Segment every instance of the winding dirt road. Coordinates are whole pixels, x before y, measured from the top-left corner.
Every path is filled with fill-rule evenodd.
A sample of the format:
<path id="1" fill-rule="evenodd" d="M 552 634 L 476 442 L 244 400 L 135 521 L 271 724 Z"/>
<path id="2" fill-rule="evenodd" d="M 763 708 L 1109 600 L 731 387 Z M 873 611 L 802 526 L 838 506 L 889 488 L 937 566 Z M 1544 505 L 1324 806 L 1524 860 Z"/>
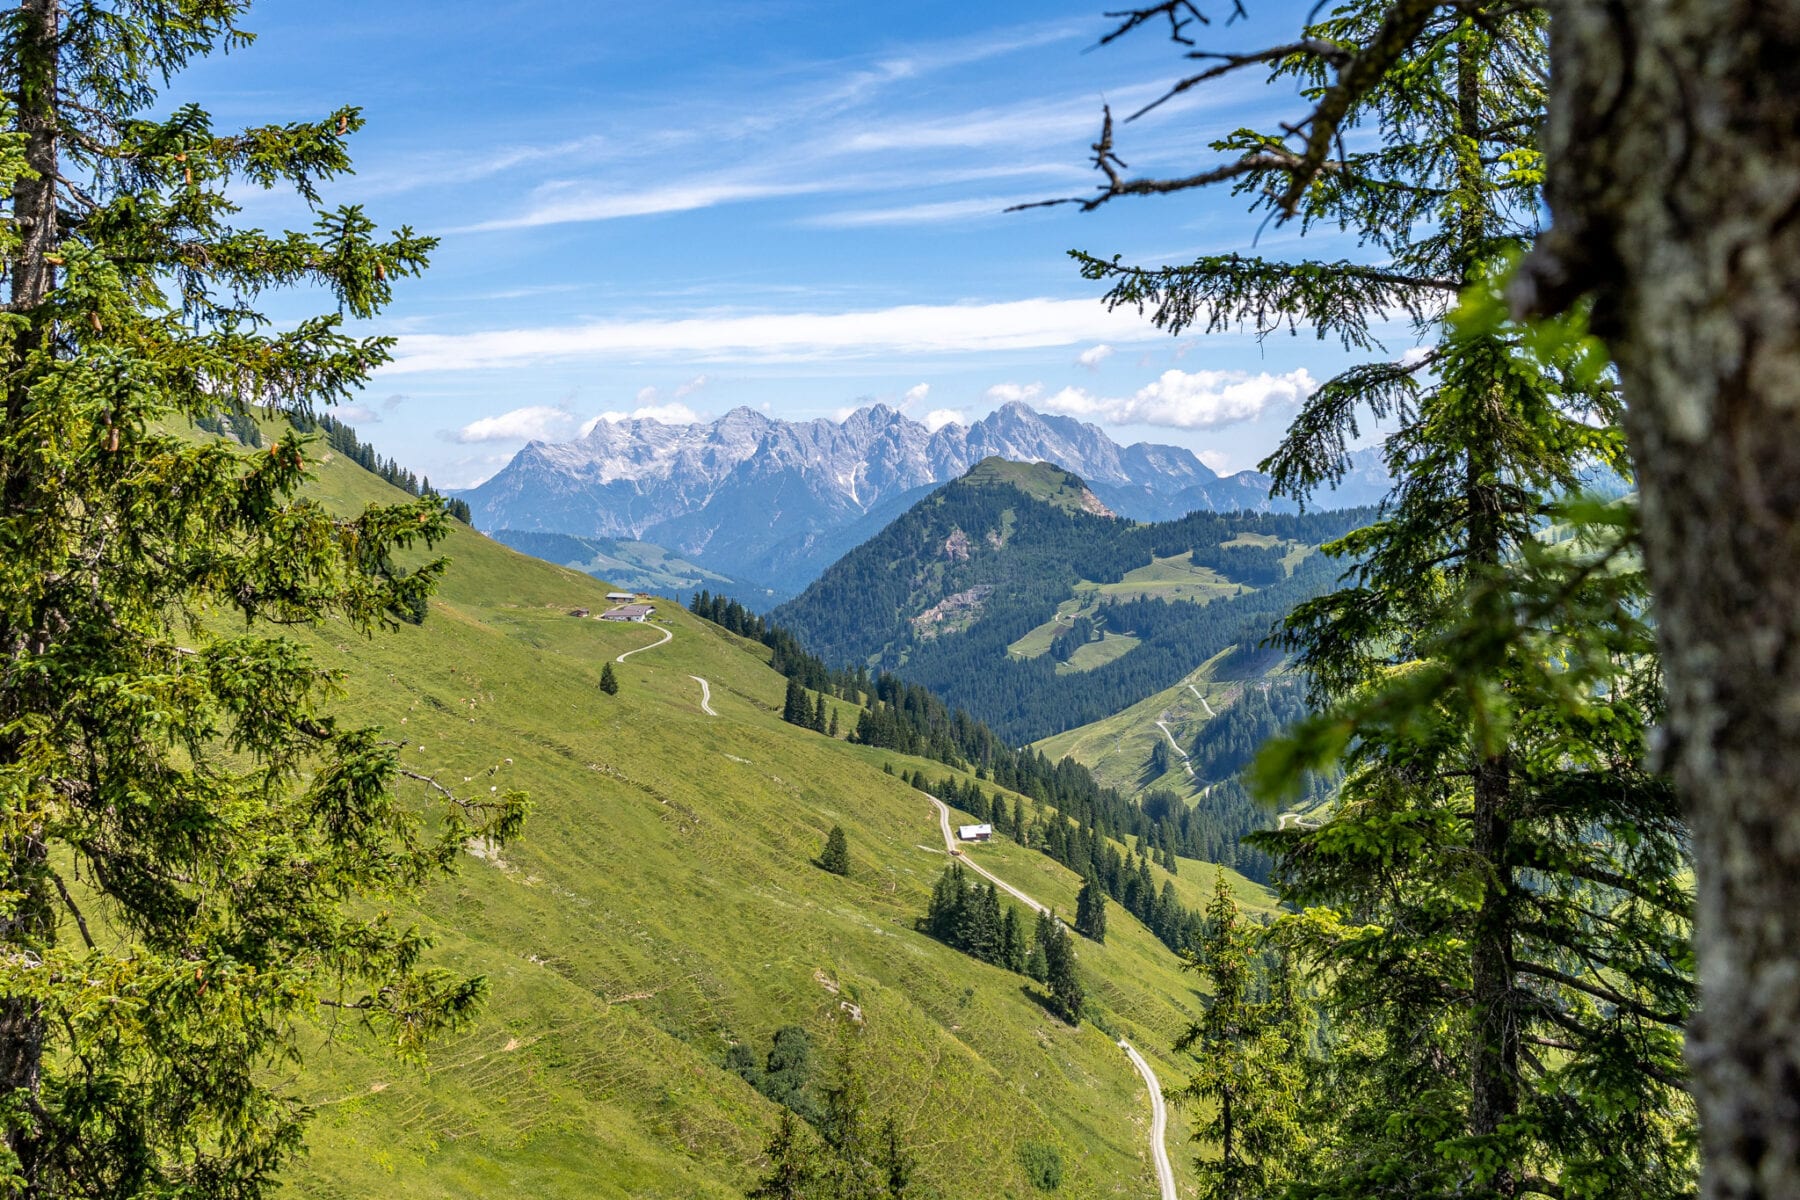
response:
<path id="1" fill-rule="evenodd" d="M 1152 1114 L 1150 1137 L 1151 1148 L 1162 1200 L 1178 1200 L 1172 1167 L 1166 1150 L 1167 1109 L 1158 1079 L 1150 1065 L 1133 1046 L 1121 1037 L 1118 1043 L 1144 1079 L 1151 1100 Z"/>
<path id="2" fill-rule="evenodd" d="M 706 679 L 696 676 L 688 676 L 701 685 L 701 692 L 700 706 L 705 713 L 715 717 L 719 715 L 710 705 L 710 685 Z"/>
<path id="3" fill-rule="evenodd" d="M 1151 1066 L 1127 1040 L 1120 1038 L 1118 1042 L 1143 1078 L 1150 1095 L 1152 1110 L 1150 1137 L 1151 1154 L 1158 1178 L 1161 1200 L 1179 1200 L 1166 1147 L 1167 1112 L 1159 1082 Z M 997 877 L 968 856 L 960 853 L 951 825 L 949 808 L 940 799 L 927 793 L 927 797 L 938 811 L 940 826 L 947 851 L 969 868 L 1038 913 L 1050 911 L 1033 898 Z"/>
<path id="4" fill-rule="evenodd" d="M 1181 755 L 1182 763 L 1190 779 L 1196 778 L 1195 773 L 1191 765 L 1187 752 L 1181 748 L 1166 725 L 1160 719 L 1154 722 L 1165 735 L 1177 754 Z"/>
<path id="5" fill-rule="evenodd" d="M 1201 702 L 1209 718 L 1218 716 L 1211 708 L 1205 697 L 1191 683 L 1187 685 L 1189 689 Z"/>
<path id="6" fill-rule="evenodd" d="M 662 636 L 658 641 L 620 654 L 615 661 L 622 663 L 631 656 L 652 648 L 656 648 L 669 642 L 673 637 L 673 629 L 666 627 L 661 628 Z"/>

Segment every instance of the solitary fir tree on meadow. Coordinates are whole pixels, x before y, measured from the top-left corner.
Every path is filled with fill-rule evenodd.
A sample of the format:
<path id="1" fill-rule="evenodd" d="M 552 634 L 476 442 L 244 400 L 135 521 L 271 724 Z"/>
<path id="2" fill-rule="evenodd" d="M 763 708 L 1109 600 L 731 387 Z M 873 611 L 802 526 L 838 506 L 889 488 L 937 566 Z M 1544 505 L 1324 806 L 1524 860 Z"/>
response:
<path id="1" fill-rule="evenodd" d="M 1077 897 L 1077 910 L 1075 922 L 1076 932 L 1095 942 L 1104 942 L 1106 929 L 1106 895 L 1097 880 L 1090 875 L 1084 879 Z"/>
<path id="2" fill-rule="evenodd" d="M 817 865 L 835 875 L 846 876 L 850 873 L 850 860 L 846 836 L 840 825 L 833 824 L 829 832 Z"/>
<path id="3" fill-rule="evenodd" d="M 249 45 L 242 1 L 20 0 L 0 20 L 0 194 L 11 204 L 0 247 L 9 294 L 0 328 L 0 1016 L 0 1188 L 28 1197 L 260 1196 L 299 1150 L 309 1110 L 291 1082 L 296 1024 L 325 1010 L 355 1018 L 406 1055 L 471 1016 L 485 984 L 432 966 L 425 938 L 388 908 L 453 869 L 470 837 L 502 843 L 519 830 L 524 799 L 511 791 L 467 802 L 431 781 L 402 799 L 395 743 L 326 711 L 337 674 L 318 667 L 279 627 L 330 622 L 370 635 L 421 614 L 444 561 L 402 567 L 400 552 L 437 545 L 452 529 L 441 500 L 430 496 L 341 516 L 302 496 L 310 444 L 279 420 L 350 396 L 390 354 L 391 339 L 350 337 L 343 322 L 377 315 L 396 281 L 422 271 L 434 242 L 405 228 L 383 236 L 358 206 L 324 208 L 319 187 L 349 171 L 348 141 L 364 123 L 352 106 L 306 121 L 221 132 L 198 106 L 160 103 L 156 88 L 206 53 Z M 311 210 L 311 228 L 276 235 L 235 225 L 235 194 L 286 188 Z M 273 289 L 317 289 L 329 311 L 281 329 L 259 311 Z M 219 417 L 272 419 L 267 445 L 251 450 L 189 429 Z"/>
<path id="4" fill-rule="evenodd" d="M 1084 991 L 1076 969 L 1074 950 L 1065 928 L 1052 913 L 1041 914 L 1037 929 L 1037 944 L 1042 953 L 1044 962 L 1044 981 L 1056 1012 L 1071 1024 L 1078 1024 L 1083 1014 L 1085 1003 Z"/>
<path id="5" fill-rule="evenodd" d="M 1346 472 L 1348 448 L 1372 420 L 1393 428 L 1383 450 L 1395 487 L 1377 521 L 1327 548 L 1349 567 L 1340 589 L 1293 611 L 1281 639 L 1307 676 L 1317 716 L 1263 757 L 1256 776 L 1269 791 L 1299 787 L 1309 769 L 1345 769 L 1337 809 L 1315 829 L 1296 827 L 1256 839 L 1276 859 L 1283 898 L 1308 909 L 1290 943 L 1318 980 L 1335 1035 L 1326 1061 L 1335 1103 L 1309 1130 L 1322 1146 L 1306 1180 L 1317 1196 L 1593 1194 L 1676 1197 L 1694 1190 L 1694 1114 L 1680 1047 L 1693 1002 L 1688 835 L 1671 787 L 1647 767 L 1646 734 L 1662 717 L 1660 676 L 1635 557 L 1634 510 L 1558 503 L 1598 469 L 1629 478 L 1618 393 L 1578 314 L 1557 328 L 1527 328 L 1506 320 L 1492 282 L 1539 232 L 1548 17 L 1544 6 L 1496 0 L 1361 0 L 1312 10 L 1298 36 L 1254 52 L 1200 46 L 1208 6 L 1176 0 L 1128 9 L 1107 41 L 1153 23 L 1171 31 L 1196 65 L 1169 98 L 1238 72 L 1262 70 L 1283 90 L 1299 86 L 1310 110 L 1275 130 L 1223 132 L 1215 164 L 1167 179 L 1129 175 L 1108 112 L 1094 156 L 1105 181 L 1086 206 L 1225 183 L 1276 219 L 1343 230 L 1361 241 L 1364 261 L 1216 254 L 1183 265 L 1143 267 L 1080 254 L 1083 273 L 1169 329 L 1311 330 L 1376 357 L 1329 380 L 1305 401 L 1266 469 L 1278 492 L 1301 500 Z M 1381 353 L 1375 325 L 1407 315 L 1422 345 L 1404 356 Z M 1552 521 L 1573 535 L 1554 547 L 1537 536 Z"/>
<path id="6" fill-rule="evenodd" d="M 599 682 L 600 691 L 608 695 L 615 695 L 619 694 L 620 686 L 612 662 L 608 661 L 603 667 Z"/>

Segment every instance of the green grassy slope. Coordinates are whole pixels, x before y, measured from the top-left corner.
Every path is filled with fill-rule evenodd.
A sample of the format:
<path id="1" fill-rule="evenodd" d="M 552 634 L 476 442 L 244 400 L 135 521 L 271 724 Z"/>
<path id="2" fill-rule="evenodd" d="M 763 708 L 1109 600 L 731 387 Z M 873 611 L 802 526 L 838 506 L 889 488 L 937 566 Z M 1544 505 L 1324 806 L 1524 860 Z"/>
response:
<path id="1" fill-rule="evenodd" d="M 911 928 L 946 860 L 931 805 L 881 766 L 941 775 L 942 767 L 813 735 L 779 721 L 784 681 L 766 666 L 764 651 L 665 604 L 655 617 L 675 639 L 615 666 L 623 690 L 608 698 L 596 686 L 604 662 L 660 638 L 658 628 L 570 618 L 570 608 L 602 609 L 605 584 L 462 532 L 445 548 L 454 561 L 425 626 L 370 641 L 330 627 L 306 635 L 323 663 L 348 671 L 343 710 L 406 740 L 405 762 L 462 788 L 512 783 L 530 790 L 536 806 L 524 840 L 497 858 L 469 855 L 459 876 L 430 892 L 417 911 L 447 963 L 490 976 L 493 996 L 475 1026 L 436 1048 L 427 1067 L 401 1065 L 372 1051 L 348 1028 L 319 1030 L 297 1085 L 319 1106 L 310 1153 L 288 1185 L 294 1196 L 726 1197 L 743 1194 L 777 1110 L 718 1064 L 733 1038 L 763 1051 L 778 1025 L 804 1024 L 824 1050 L 848 1000 L 865 1014 L 858 1037 L 879 1115 L 894 1114 L 919 1154 L 922 1178 L 947 1196 L 1031 1196 L 1017 1153 L 1026 1141 L 1058 1146 L 1066 1169 L 1060 1196 L 1153 1196 L 1144 1138 L 1149 1108 L 1140 1082 L 1112 1040 L 1090 1023 L 1073 1030 L 1048 1017 L 1019 978 L 935 944 Z M 1181 1078 L 1167 1047 L 1196 1004 L 1192 980 L 1146 929 L 1115 908 L 1106 945 L 1079 948 L 1101 1019 L 1132 1039 L 1170 1085 Z M 978 852 L 1029 892 L 1070 912 L 1079 880 L 1045 857 L 1002 842 Z M 324 462 L 318 490 L 334 504 L 356 504 L 393 495 L 378 480 L 343 462 Z M 840 879 L 810 865 L 833 822 L 847 829 L 854 871 Z M 1185 864 L 1177 887 L 1197 904 L 1209 869 Z M 707 679 L 717 717 L 704 715 L 694 675 Z"/>
<path id="2" fill-rule="evenodd" d="M 1176 684 L 1110 716 L 1034 743 L 1054 761 L 1068 756 L 1088 767 L 1102 784 L 1133 792 L 1160 786 L 1189 796 L 1212 780 L 1190 778 L 1181 765 L 1181 755 L 1172 752 L 1171 770 L 1156 779 L 1147 779 L 1143 771 L 1157 741 L 1167 741 L 1155 722 L 1166 724 L 1177 743 L 1186 748 L 1201 725 L 1209 720 L 1208 705 L 1215 714 L 1229 704 L 1243 681 L 1214 678 L 1226 653 L 1201 664 Z"/>
<path id="3" fill-rule="evenodd" d="M 974 465 L 962 478 L 968 485 L 982 487 L 1010 486 L 1032 498 L 1061 509 L 1111 515 L 1079 478 L 1067 471 L 1046 462 L 1025 463 L 1013 461 L 997 456 L 991 456 Z"/>

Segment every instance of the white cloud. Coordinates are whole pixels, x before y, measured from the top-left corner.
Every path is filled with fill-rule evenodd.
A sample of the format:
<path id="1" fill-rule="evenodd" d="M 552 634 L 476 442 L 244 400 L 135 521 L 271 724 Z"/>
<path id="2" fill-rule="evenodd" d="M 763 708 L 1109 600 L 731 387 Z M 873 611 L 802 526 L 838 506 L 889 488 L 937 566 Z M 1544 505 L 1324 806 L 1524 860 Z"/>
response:
<path id="1" fill-rule="evenodd" d="M 899 409 L 904 411 L 916 404 L 921 403 L 927 398 L 931 390 L 931 385 L 926 382 L 921 382 L 906 390 L 902 397 Z"/>
<path id="2" fill-rule="evenodd" d="M 937 409 L 930 412 L 925 416 L 923 422 L 929 431 L 934 432 L 947 425 L 954 424 L 962 425 L 967 424 L 966 414 L 959 410 L 951 409 Z"/>
<path id="3" fill-rule="evenodd" d="M 1415 346 L 1404 352 L 1398 361 L 1401 366 L 1408 367 L 1416 366 L 1430 358 L 1436 351 L 1436 347 L 1428 346 Z"/>
<path id="4" fill-rule="evenodd" d="M 693 424 L 702 418 L 686 405 L 676 402 L 653 404 L 641 406 L 629 412 L 617 411 L 604 412 L 582 424 L 578 432 L 579 436 L 586 437 L 600 422 L 617 423 L 634 420 L 649 420 L 670 425 Z M 639 392 L 639 398 L 643 400 L 645 391 L 654 396 L 655 389 L 647 388 Z"/>
<path id="5" fill-rule="evenodd" d="M 562 435 L 573 423 L 574 418 L 567 411 L 549 406 L 528 406 L 495 416 L 482 418 L 462 427 L 454 436 L 455 441 L 463 443 L 515 440 L 548 440 Z"/>
<path id="6" fill-rule="evenodd" d="M 1222 452 L 1214 449 L 1206 449 L 1197 452 L 1197 456 L 1203 464 L 1215 472 L 1222 475 L 1229 474 L 1230 461 L 1228 456 Z"/>
<path id="7" fill-rule="evenodd" d="M 638 391 L 635 398 L 639 406 L 646 407 L 654 405 L 659 397 L 658 389 L 653 386 L 645 386 Z"/>
<path id="8" fill-rule="evenodd" d="M 682 399 L 705 387 L 711 381 L 707 374 L 700 374 L 677 386 L 674 390 L 675 399 Z"/>
<path id="9" fill-rule="evenodd" d="M 605 320 L 585 324 L 450 334 L 408 334 L 400 337 L 393 362 L 382 370 L 390 374 L 498 369 L 545 362 L 676 357 L 716 362 L 791 362 L 864 357 L 883 352 L 912 354 L 985 352 L 1063 346 L 1104 339 L 1114 342 L 1160 340 L 1162 336 L 1149 321 L 1128 310 L 1110 311 L 1094 300 L 1029 299 L 1009 302 L 911 306 L 833 313 L 720 314 L 672 320 Z"/>
<path id="10" fill-rule="evenodd" d="M 335 418 L 353 425 L 380 423 L 382 418 L 374 409 L 362 404 L 335 405 L 330 411 Z"/>
<path id="11" fill-rule="evenodd" d="M 1010 382 L 1003 382 L 987 388 L 985 395 L 987 399 L 997 404 L 1005 404 L 1015 402 L 1033 403 L 1042 395 L 1043 387 L 1039 382 L 1025 385 Z"/>
<path id="12" fill-rule="evenodd" d="M 1100 363 L 1113 354 L 1114 350 L 1112 346 L 1101 342 L 1085 350 L 1078 355 L 1076 361 L 1077 365 L 1091 369 L 1097 369 Z"/>
<path id="13" fill-rule="evenodd" d="M 1255 419 L 1271 407 L 1299 403 L 1319 386 L 1304 368 L 1282 375 L 1228 371 L 1167 371 L 1129 397 L 1099 397 L 1079 388 L 1066 388 L 1043 402 L 1047 409 L 1076 416 L 1099 419 L 1110 424 L 1143 424 L 1185 429 L 1210 429 Z"/>

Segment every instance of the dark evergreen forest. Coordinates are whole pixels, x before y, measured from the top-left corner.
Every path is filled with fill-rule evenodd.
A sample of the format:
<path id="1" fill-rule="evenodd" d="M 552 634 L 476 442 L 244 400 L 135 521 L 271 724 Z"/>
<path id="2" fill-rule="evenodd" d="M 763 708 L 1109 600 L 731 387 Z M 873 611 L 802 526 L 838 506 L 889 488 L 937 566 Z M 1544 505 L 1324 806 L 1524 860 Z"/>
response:
<path id="1" fill-rule="evenodd" d="M 1199 663 L 1235 645 L 1254 650 L 1294 605 L 1330 589 L 1344 570 L 1344 561 L 1308 554 L 1290 574 L 1282 562 L 1286 546 L 1224 545 L 1248 533 L 1311 546 L 1330 541 L 1372 519 L 1369 509 L 1300 514 L 1198 512 L 1175 521 L 1139 526 L 1037 501 L 1012 487 L 976 486 L 959 481 L 945 486 L 831 568 L 802 595 L 771 615 L 824 661 L 893 670 L 981 719 L 1011 745 L 1032 741 L 1102 718 L 1173 684 Z M 1185 555 L 1251 590 L 1206 603 L 1134 599 L 1104 604 L 1092 625 L 1064 632 L 1046 655 L 1028 659 L 1008 656 L 1007 646 L 1052 617 L 1080 579 L 1109 584 L 1157 559 Z M 1093 625 L 1138 637 L 1143 644 L 1091 672 L 1058 673 L 1057 666 L 1093 635 Z M 976 617 L 965 630 L 942 632 L 915 618 L 941 600 L 982 588 Z"/>

